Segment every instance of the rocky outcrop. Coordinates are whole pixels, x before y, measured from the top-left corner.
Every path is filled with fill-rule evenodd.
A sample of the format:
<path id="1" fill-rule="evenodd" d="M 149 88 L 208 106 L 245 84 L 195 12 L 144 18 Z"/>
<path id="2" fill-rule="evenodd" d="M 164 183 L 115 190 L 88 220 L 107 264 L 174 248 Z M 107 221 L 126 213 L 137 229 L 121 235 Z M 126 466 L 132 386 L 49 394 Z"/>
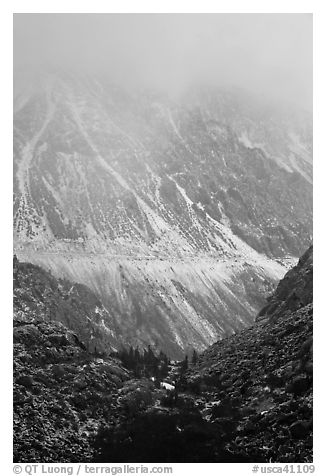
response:
<path id="1" fill-rule="evenodd" d="M 89 461 L 92 457 L 91 437 L 95 434 L 101 422 L 119 419 L 118 391 L 130 377 L 119 361 L 109 358 L 100 358 L 88 353 L 84 346 L 75 335 L 61 324 L 31 319 L 27 322 L 20 320 L 21 314 L 14 322 L 14 461 L 19 462 L 68 462 Z"/>
<path id="2" fill-rule="evenodd" d="M 287 311 L 294 311 L 305 306 L 313 301 L 313 246 L 311 246 L 303 255 L 299 260 L 296 266 L 289 270 L 278 285 L 273 295 L 268 298 L 268 304 L 262 308 L 255 320 L 270 319 L 276 319 Z"/>

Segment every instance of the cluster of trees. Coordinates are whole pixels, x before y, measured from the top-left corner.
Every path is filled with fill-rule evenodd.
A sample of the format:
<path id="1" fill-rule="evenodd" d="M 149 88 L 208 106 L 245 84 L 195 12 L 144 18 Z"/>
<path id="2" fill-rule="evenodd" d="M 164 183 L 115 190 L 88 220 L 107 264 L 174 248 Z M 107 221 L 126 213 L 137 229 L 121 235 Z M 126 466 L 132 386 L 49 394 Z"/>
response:
<path id="1" fill-rule="evenodd" d="M 189 362 L 188 355 L 186 355 L 184 359 L 180 362 L 180 374 L 182 374 L 186 372 L 189 366 Z M 196 350 L 194 348 L 191 360 L 191 365 L 196 365 L 198 361 L 198 354 Z"/>
<path id="2" fill-rule="evenodd" d="M 120 359 L 125 367 L 133 372 L 137 378 L 145 377 L 149 378 L 153 377 L 157 380 L 163 380 L 168 374 L 170 361 L 164 352 L 155 353 L 149 344 L 148 348 L 141 351 L 137 347 L 136 349 L 130 346 L 129 349 L 123 348 L 119 351 L 113 354 L 116 357 Z"/>
<path id="3" fill-rule="evenodd" d="M 111 354 L 111 356 L 118 358 L 127 369 L 132 371 L 136 378 L 154 378 L 156 383 L 158 383 L 163 380 L 169 375 L 169 371 L 171 367 L 171 361 L 163 351 L 158 352 L 153 350 L 149 344 L 147 348 L 140 350 L 131 346 L 128 349 L 124 347 L 120 350 Z M 177 386 L 182 383 L 185 377 L 185 374 L 190 366 L 196 365 L 198 361 L 198 355 L 195 349 L 190 359 L 187 354 L 184 359 L 177 363 L 178 373 L 178 377 L 174 378 L 177 382 Z"/>

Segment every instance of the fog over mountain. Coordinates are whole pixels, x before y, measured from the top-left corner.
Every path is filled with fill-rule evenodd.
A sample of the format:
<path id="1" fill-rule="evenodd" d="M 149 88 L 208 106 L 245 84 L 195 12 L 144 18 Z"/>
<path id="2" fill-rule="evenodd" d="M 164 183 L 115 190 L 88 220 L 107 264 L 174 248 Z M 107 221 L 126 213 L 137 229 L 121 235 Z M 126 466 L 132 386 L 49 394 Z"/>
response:
<path id="1" fill-rule="evenodd" d="M 193 348 L 202 350 L 218 339 L 249 326 L 276 283 L 312 242 L 312 154 L 311 91 L 311 17 L 307 15 L 201 15 L 19 14 L 15 16 L 14 185 L 14 246 L 19 260 L 37 264 L 59 278 L 88 287 L 100 302 L 92 318 L 85 310 L 91 330 L 87 339 L 98 349 L 110 341 L 116 345 L 156 345 L 172 357 L 180 357 Z M 84 325 L 75 320 L 73 326 L 81 339 Z M 66 323 L 66 317 L 57 310 L 56 319 Z"/>
<path id="2" fill-rule="evenodd" d="M 14 119 L 13 123 L 14 349 L 14 462 L 116 463 L 158 462 L 262 462 L 307 463 L 312 461 L 312 373 L 313 251 L 312 14 L 14 14 Z"/>
<path id="3" fill-rule="evenodd" d="M 27 74 L 50 68 L 60 68 L 93 74 L 106 73 L 113 79 L 129 85 L 162 88 L 174 94 L 195 83 L 219 85 L 232 85 L 253 91 L 269 101 L 290 102 L 309 110 L 312 106 L 312 14 L 14 14 L 14 62 L 16 90 Z"/>

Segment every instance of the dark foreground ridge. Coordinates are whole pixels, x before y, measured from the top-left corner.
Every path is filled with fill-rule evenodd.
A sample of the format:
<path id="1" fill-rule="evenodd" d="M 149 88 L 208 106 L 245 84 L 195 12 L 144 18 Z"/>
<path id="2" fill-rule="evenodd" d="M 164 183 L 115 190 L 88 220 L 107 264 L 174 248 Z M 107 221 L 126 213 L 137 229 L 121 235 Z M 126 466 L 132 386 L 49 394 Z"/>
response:
<path id="1" fill-rule="evenodd" d="M 99 356 L 89 351 L 79 337 L 61 324 L 43 321 L 44 308 L 36 306 L 34 314 L 18 305 L 14 318 L 14 459 L 18 462 L 74 462 L 81 461 L 116 462 L 312 462 L 312 247 L 301 259 L 296 267 L 287 274 L 252 328 L 218 342 L 210 347 L 191 364 L 170 363 L 170 376 L 164 380 L 171 385 L 167 390 L 149 378 L 135 378 L 117 358 Z"/>
<path id="2" fill-rule="evenodd" d="M 37 321 L 30 323 L 14 320 L 14 461 L 19 462 L 68 462 L 89 461 L 91 457 L 89 436 L 97 427 L 99 421 L 112 421 L 119 416 L 112 396 L 130 376 L 126 370 L 121 367 L 120 362 L 110 359 L 101 359 L 90 355 L 76 336 L 60 324 Z"/>
<path id="3" fill-rule="evenodd" d="M 313 372 L 312 353 L 313 292 L 312 287 L 312 246 L 299 261 L 298 265 L 288 272 L 278 286 L 269 303 L 260 314 L 265 316 L 264 322 L 213 345 L 200 356 L 198 364 L 187 375 L 187 386 L 202 395 L 198 400 L 208 420 L 218 424 L 229 422 L 232 435 L 226 446 L 230 454 L 242 455 L 252 461 L 312 461 L 312 376 Z"/>

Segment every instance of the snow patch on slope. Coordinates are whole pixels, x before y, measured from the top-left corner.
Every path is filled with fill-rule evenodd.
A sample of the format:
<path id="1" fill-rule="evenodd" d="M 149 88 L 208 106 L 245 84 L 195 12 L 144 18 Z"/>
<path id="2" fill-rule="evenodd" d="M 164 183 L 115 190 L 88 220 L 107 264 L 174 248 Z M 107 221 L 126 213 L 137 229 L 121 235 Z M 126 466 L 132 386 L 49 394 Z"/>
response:
<path id="1" fill-rule="evenodd" d="M 26 196 L 29 190 L 29 175 L 31 163 L 33 159 L 35 151 L 35 147 L 43 135 L 47 128 L 55 113 L 56 107 L 55 103 L 53 102 L 51 92 L 52 84 L 49 82 L 46 89 L 46 97 L 47 107 L 45 119 L 41 128 L 35 133 L 33 137 L 25 146 L 22 152 L 21 156 L 21 160 L 18 164 L 17 176 L 21 198 L 23 202 L 27 203 Z"/>

